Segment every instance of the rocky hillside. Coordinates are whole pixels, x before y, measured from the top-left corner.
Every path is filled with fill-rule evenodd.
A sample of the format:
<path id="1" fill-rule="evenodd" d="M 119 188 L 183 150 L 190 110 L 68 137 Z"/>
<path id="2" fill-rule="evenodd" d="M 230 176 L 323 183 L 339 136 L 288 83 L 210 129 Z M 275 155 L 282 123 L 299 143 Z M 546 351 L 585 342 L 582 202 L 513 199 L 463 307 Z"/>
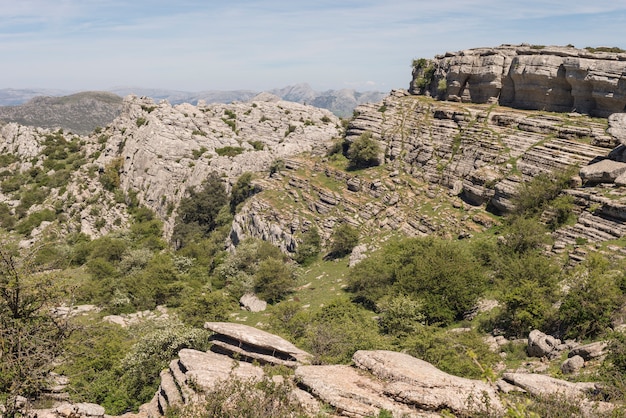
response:
<path id="1" fill-rule="evenodd" d="M 440 55 L 431 60 L 415 60 L 411 88 L 412 93 L 426 93 L 444 100 L 479 103 L 494 103 L 515 108 L 543 110 L 557 112 L 576 112 L 605 117 L 617 112 L 624 112 L 626 104 L 626 80 L 624 73 L 626 66 L 626 52 L 602 52 L 603 49 L 577 49 L 573 47 L 546 47 L 539 45 L 503 45 L 495 48 L 478 48 Z"/>
<path id="2" fill-rule="evenodd" d="M 61 128 L 77 134 L 85 135 L 92 132 L 96 127 L 102 127 L 107 125 L 119 114 L 122 98 L 114 94 L 105 92 L 83 92 L 67 96 L 59 97 L 36 97 L 23 104 L 12 106 L 6 106 L 0 107 L 0 121 L 15 122 L 24 125 L 54 129 Z"/>

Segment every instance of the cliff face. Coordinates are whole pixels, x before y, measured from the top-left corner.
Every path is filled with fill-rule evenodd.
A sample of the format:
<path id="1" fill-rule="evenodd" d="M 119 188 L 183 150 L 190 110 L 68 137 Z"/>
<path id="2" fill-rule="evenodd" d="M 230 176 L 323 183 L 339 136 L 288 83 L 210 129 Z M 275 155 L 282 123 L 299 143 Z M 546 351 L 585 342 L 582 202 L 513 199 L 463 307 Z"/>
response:
<path id="1" fill-rule="evenodd" d="M 516 108 L 544 110 L 559 112 L 575 112 L 604 117 L 617 112 L 624 112 L 626 104 L 626 53 L 592 52 L 588 50 L 569 47 L 518 46 L 505 45 L 495 48 L 480 48 L 461 51 L 438 56 L 433 60 L 418 60 L 414 68 L 410 91 L 415 94 L 426 93 L 444 100 L 480 103 L 495 103 Z"/>

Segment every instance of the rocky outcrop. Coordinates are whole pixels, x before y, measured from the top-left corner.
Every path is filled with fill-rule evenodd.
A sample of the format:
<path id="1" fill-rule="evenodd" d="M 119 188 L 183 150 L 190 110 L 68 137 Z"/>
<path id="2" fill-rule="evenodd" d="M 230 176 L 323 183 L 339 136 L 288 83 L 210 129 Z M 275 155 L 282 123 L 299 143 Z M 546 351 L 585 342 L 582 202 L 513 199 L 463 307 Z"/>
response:
<path id="1" fill-rule="evenodd" d="M 280 337 L 252 327 L 241 324 L 222 322 L 206 322 L 203 327 L 215 333 L 211 338 L 212 349 L 229 355 L 234 354 L 244 359 L 248 359 L 264 364 L 273 364 L 294 367 L 300 364 L 305 364 L 311 362 L 311 355 L 302 350 Z"/>
<path id="2" fill-rule="evenodd" d="M 391 351 L 358 351 L 353 355 L 353 360 L 356 366 L 362 369 L 370 371 L 375 376 L 387 382 L 384 391 L 389 396 L 405 404 L 412 405 L 422 410 L 433 411 L 447 409 L 455 413 L 476 413 L 480 411 L 487 411 L 498 414 L 503 412 L 503 407 L 494 388 L 484 382 L 457 377 L 444 372 L 426 362 L 405 354 Z"/>
<path id="3" fill-rule="evenodd" d="M 544 110 L 556 112 L 578 112 L 603 117 L 626 110 L 626 53 L 595 52 L 568 47 L 561 47 L 533 45 L 503 45 L 495 48 L 480 48 L 448 53 L 436 57 L 432 60 L 419 60 L 414 67 L 411 89 L 413 93 L 427 93 L 445 100 L 479 103 L 495 103 L 516 108 Z"/>
<path id="4" fill-rule="evenodd" d="M 339 135 L 339 119 L 326 110 L 268 98 L 247 103 L 205 105 L 201 103 L 197 106 L 186 104 L 171 106 L 167 102 L 155 103 L 150 99 L 130 96 L 124 100 L 121 114 L 104 133 L 107 143 L 97 163 L 104 167 L 116 158 L 122 158 L 123 166 L 120 176 L 122 190 L 137 194 L 140 202 L 151 208 L 165 221 L 165 233 L 169 234 L 173 225 L 174 209 L 188 188 L 197 186 L 212 172 L 219 172 L 228 181 L 234 181 L 244 172 L 267 171 L 274 160 L 314 150 Z"/>

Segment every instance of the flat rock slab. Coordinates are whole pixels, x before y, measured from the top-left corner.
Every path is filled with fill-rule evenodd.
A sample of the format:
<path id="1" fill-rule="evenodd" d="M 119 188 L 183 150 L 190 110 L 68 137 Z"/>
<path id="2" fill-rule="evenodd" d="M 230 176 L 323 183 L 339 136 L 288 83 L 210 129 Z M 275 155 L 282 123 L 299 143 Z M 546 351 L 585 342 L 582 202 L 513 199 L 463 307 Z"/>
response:
<path id="1" fill-rule="evenodd" d="M 585 361 L 600 357 L 606 353 L 606 349 L 609 344 L 605 341 L 599 341 L 577 347 L 571 350 L 567 357 L 581 356 Z"/>
<path id="2" fill-rule="evenodd" d="M 242 345 L 248 345 L 252 349 L 260 349 L 264 354 L 275 355 L 279 357 L 290 357 L 302 363 L 309 363 L 311 355 L 297 347 L 283 338 L 255 328 L 241 324 L 222 322 L 206 322 L 203 327 L 215 333 L 226 337 L 225 342 L 232 342 L 230 340 L 234 340 L 238 344 L 232 344 L 244 348 Z M 287 360 L 290 358 L 283 358 Z"/>
<path id="3" fill-rule="evenodd" d="M 206 389 L 212 388 L 218 382 L 235 377 L 245 380 L 262 378 L 263 374 L 262 368 L 246 363 L 237 361 L 225 356 L 216 353 L 199 351 L 190 349 L 184 349 L 179 352 L 179 362 L 187 380 L 193 379 L 200 386 Z"/>
<path id="4" fill-rule="evenodd" d="M 357 367 L 369 371 L 379 378 L 389 382 L 385 388 L 385 393 L 404 403 L 415 405 L 420 408 L 434 411 L 447 408 L 457 413 L 463 413 L 483 411 L 487 410 L 491 412 L 503 412 L 504 409 L 494 388 L 485 382 L 458 377 L 444 372 L 429 363 L 406 354 L 397 352 L 380 350 L 372 351 L 361 351 L 354 353 L 353 360 Z"/>
<path id="5" fill-rule="evenodd" d="M 369 376 L 365 373 L 345 365 L 330 365 L 326 366 L 302 366 L 296 369 L 295 378 L 314 395 L 337 410 L 338 415 L 353 417 L 377 416 L 382 408 L 390 412 L 396 417 L 425 417 L 440 416 L 426 412 L 418 411 L 395 401 L 383 395 L 384 383 Z"/>
<path id="6" fill-rule="evenodd" d="M 557 395 L 562 395 L 572 399 L 584 397 L 585 393 L 596 389 L 595 383 L 591 382 L 580 382 L 576 383 L 570 382 L 544 375 L 531 373 L 504 373 L 503 378 L 506 382 L 522 388 L 531 394 L 536 396 Z"/>

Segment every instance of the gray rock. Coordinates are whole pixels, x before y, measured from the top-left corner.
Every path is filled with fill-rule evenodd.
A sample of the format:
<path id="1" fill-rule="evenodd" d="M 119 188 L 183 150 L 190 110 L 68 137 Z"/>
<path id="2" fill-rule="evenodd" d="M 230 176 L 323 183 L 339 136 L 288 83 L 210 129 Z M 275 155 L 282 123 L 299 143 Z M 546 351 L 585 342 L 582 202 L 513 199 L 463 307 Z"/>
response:
<path id="1" fill-rule="evenodd" d="M 626 145 L 626 113 L 615 113 L 608 116 L 609 129 L 608 127 L 607 132 L 621 144 Z"/>
<path id="2" fill-rule="evenodd" d="M 255 295 L 251 293 L 247 293 L 240 298 L 239 302 L 243 309 L 247 310 L 251 312 L 261 312 L 266 310 L 267 306 L 267 302 L 260 299 Z"/>
<path id="3" fill-rule="evenodd" d="M 538 330 L 534 330 L 529 333 L 527 351 L 530 356 L 539 357 L 548 357 L 550 358 L 556 356 L 558 352 L 558 347 L 561 343 L 561 341 Z"/>
<path id="4" fill-rule="evenodd" d="M 385 393 L 404 403 L 417 406 L 421 409 L 436 411 L 444 409 L 448 409 L 456 413 L 466 413 L 482 411 L 503 412 L 504 409 L 494 388 L 484 382 L 453 376 L 438 369 L 429 363 L 413 357 L 407 354 L 389 351 L 377 350 L 379 351 L 357 351 L 352 358 L 356 366 L 372 373 L 377 377 L 387 382 Z"/>
<path id="5" fill-rule="evenodd" d="M 509 383 L 522 388 L 532 394 L 537 396 L 560 395 L 573 399 L 578 399 L 585 396 L 588 393 L 596 389 L 595 383 L 591 382 L 581 382 L 575 383 L 562 380 L 539 374 L 529 373 L 503 373 L 503 379 Z"/>
<path id="6" fill-rule="evenodd" d="M 573 357 L 578 356 L 582 357 L 586 362 L 592 359 L 597 358 L 605 354 L 605 351 L 608 345 L 607 341 L 600 341 L 576 347 L 572 349 L 568 355 L 568 357 Z"/>
<path id="7" fill-rule="evenodd" d="M 581 369 L 584 365 L 585 360 L 580 355 L 576 355 L 569 358 L 562 363 L 561 367 L 561 371 L 565 374 L 571 374 L 576 372 Z"/>
<path id="8" fill-rule="evenodd" d="M 580 176 L 584 182 L 593 183 L 607 183 L 615 182 L 616 179 L 626 172 L 626 163 L 606 159 L 581 168 L 580 172 Z"/>
<path id="9" fill-rule="evenodd" d="M 430 416 L 418 412 L 401 403 L 395 401 L 384 395 L 385 389 L 385 384 L 377 379 L 373 379 L 349 366 L 341 365 L 331 365 L 327 366 L 302 366 L 297 368 L 295 374 L 296 379 L 314 395 L 327 404 L 335 408 L 340 415 L 356 417 L 376 416 L 382 408 L 389 411 L 395 416 L 404 416 L 411 417 Z"/>
<path id="10" fill-rule="evenodd" d="M 257 353 L 265 357 L 262 358 L 273 357 L 295 363 L 309 363 L 312 355 L 298 348 L 291 343 L 280 337 L 255 328 L 241 324 L 221 322 L 207 322 L 203 326 L 216 334 L 212 338 L 214 343 L 219 342 L 233 346 L 233 349 L 244 347 L 251 356 Z"/>

